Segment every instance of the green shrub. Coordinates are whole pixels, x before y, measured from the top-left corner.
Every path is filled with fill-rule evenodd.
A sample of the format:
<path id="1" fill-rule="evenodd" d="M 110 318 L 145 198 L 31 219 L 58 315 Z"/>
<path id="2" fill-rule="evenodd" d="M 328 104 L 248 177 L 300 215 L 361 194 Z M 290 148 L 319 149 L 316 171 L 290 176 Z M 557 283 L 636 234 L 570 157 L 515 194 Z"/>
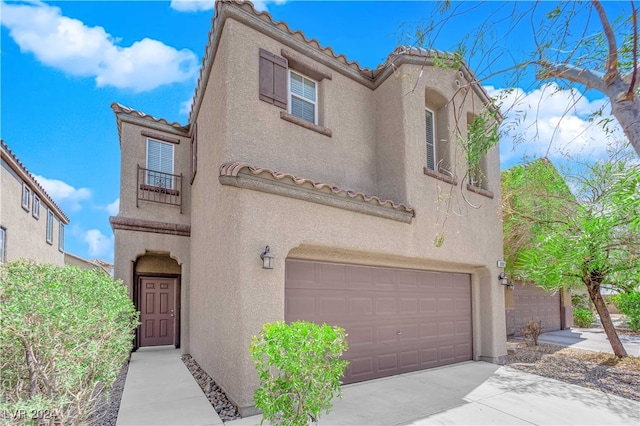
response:
<path id="1" fill-rule="evenodd" d="M 18 260 L 0 267 L 0 346 L 3 397 L 0 405 L 5 423 L 30 424 L 41 423 L 51 417 L 65 425 L 85 424 L 101 392 L 107 391 L 117 376 L 122 365 L 127 359 L 132 347 L 132 331 L 138 325 L 137 314 L 122 284 L 98 269 L 86 270 L 67 266 L 61 267 Z"/>
<path id="2" fill-rule="evenodd" d="M 628 293 L 621 293 L 611 297 L 617 309 L 627 317 L 627 322 L 630 328 L 634 331 L 640 331 L 640 290 L 635 290 Z"/>
<path id="3" fill-rule="evenodd" d="M 573 309 L 585 309 L 594 312 L 595 308 L 588 294 L 572 294 L 571 296 L 572 304 Z"/>
<path id="4" fill-rule="evenodd" d="M 595 319 L 594 314 L 590 310 L 582 308 L 578 308 L 573 310 L 573 315 L 574 323 L 577 327 L 584 328 L 588 327 L 592 324 Z"/>
<path id="5" fill-rule="evenodd" d="M 289 325 L 283 322 L 277 322 L 264 324 L 261 335 L 252 337 L 250 348 L 251 355 L 258 371 L 260 386 L 255 392 L 254 399 L 257 408 L 263 410 L 263 419 L 275 424 L 302 426 L 317 421 L 322 411 L 329 413 L 332 407 L 331 401 L 335 395 L 342 396 L 340 379 L 348 365 L 348 361 L 338 359 L 347 348 L 346 334 L 343 328 L 325 325 L 319 326 L 312 323 L 299 321 Z"/>

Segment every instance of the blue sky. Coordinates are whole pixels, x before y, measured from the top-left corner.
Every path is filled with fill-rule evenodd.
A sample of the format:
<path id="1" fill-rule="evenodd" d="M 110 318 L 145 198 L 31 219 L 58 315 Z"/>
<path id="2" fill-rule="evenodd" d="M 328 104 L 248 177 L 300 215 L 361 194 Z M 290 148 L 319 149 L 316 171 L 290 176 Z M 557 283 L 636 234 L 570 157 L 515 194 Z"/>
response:
<path id="1" fill-rule="evenodd" d="M 213 1 L 105 1 L 19 2 L 2 2 L 0 10 L 1 32 L 1 109 L 0 135 L 72 220 L 66 231 L 66 250 L 82 257 L 113 261 L 113 236 L 107 217 L 117 214 L 119 195 L 119 144 L 114 115 L 109 106 L 114 101 L 160 118 L 185 124 L 213 14 Z M 301 29 L 306 35 L 363 66 L 376 68 L 397 45 L 414 41 L 412 27 L 427 23 L 438 4 L 427 1 L 397 2 L 283 1 L 256 3 L 256 8 L 270 12 L 276 21 L 284 20 L 294 30 Z M 492 94 L 509 87 L 515 87 L 512 97 L 538 109 L 537 117 L 539 141 L 513 149 L 509 140 L 501 141 L 502 166 L 507 167 L 522 161 L 523 155 L 542 156 L 551 148 L 551 153 L 588 147 L 597 154 L 603 152 L 603 144 L 593 144 L 603 136 L 585 122 L 588 113 L 605 102 L 596 94 L 588 92 L 564 118 L 561 135 L 556 134 L 552 146 L 549 141 L 568 99 L 581 93 L 559 92 L 550 97 L 553 86 L 533 90 L 529 74 L 519 85 L 511 86 L 498 76 L 482 82 Z M 452 50 L 479 18 L 509 4 L 492 2 L 457 18 L 440 32 L 433 48 Z M 525 33 L 515 32 L 501 42 L 501 49 L 515 56 L 534 46 Z M 613 17 L 625 12 L 628 2 L 606 2 L 605 6 Z M 576 18 L 577 27 L 584 23 Z"/>

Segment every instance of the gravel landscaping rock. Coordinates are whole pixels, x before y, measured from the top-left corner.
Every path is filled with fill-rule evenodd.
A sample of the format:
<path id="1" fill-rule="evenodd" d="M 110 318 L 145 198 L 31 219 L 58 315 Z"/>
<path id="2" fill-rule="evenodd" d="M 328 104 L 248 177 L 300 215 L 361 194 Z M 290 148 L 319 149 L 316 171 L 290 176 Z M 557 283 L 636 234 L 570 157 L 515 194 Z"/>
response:
<path id="1" fill-rule="evenodd" d="M 94 426 L 115 426 L 117 420 L 120 404 L 128 370 L 128 362 L 121 367 L 119 374 L 111 388 L 108 399 L 104 394 L 100 395 L 97 403 L 97 407 L 90 419 L 89 425 Z"/>
<path id="2" fill-rule="evenodd" d="M 640 402 L 640 358 L 631 356 L 620 359 L 611 354 L 563 347 L 555 345 L 540 343 L 536 346 L 517 339 L 511 339 L 508 343 L 508 354 L 506 358 L 506 365 L 524 371 L 546 377 L 620 396 Z"/>
<path id="3" fill-rule="evenodd" d="M 235 405 L 229 400 L 224 392 L 215 382 L 197 363 L 190 355 L 183 355 L 182 360 L 185 364 L 202 390 L 209 401 L 223 421 L 229 421 L 241 418 Z"/>

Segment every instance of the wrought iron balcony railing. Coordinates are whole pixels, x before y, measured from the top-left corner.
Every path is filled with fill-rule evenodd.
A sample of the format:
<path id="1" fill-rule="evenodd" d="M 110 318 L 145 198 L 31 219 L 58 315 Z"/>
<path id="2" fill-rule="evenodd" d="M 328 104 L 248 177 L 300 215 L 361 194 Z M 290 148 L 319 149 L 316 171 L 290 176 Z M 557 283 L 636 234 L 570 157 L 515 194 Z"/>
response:
<path id="1" fill-rule="evenodd" d="M 178 175 L 161 172 L 144 168 L 139 165 L 137 167 L 137 181 L 136 185 L 137 191 L 137 196 L 136 205 L 138 208 L 140 200 L 178 206 L 180 207 L 180 214 L 183 210 L 182 205 L 182 186 L 183 178 L 182 174 Z"/>

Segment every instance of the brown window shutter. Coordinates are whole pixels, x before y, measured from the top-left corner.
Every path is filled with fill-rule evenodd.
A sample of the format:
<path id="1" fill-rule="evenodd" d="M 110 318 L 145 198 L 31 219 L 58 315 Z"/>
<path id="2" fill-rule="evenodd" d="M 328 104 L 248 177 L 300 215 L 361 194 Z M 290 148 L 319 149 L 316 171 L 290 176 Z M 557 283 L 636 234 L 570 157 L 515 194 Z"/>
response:
<path id="1" fill-rule="evenodd" d="M 284 109 L 287 109 L 287 71 L 288 63 L 287 59 L 275 55 L 263 49 L 260 49 L 259 78 L 259 98 L 264 101 Z"/>

